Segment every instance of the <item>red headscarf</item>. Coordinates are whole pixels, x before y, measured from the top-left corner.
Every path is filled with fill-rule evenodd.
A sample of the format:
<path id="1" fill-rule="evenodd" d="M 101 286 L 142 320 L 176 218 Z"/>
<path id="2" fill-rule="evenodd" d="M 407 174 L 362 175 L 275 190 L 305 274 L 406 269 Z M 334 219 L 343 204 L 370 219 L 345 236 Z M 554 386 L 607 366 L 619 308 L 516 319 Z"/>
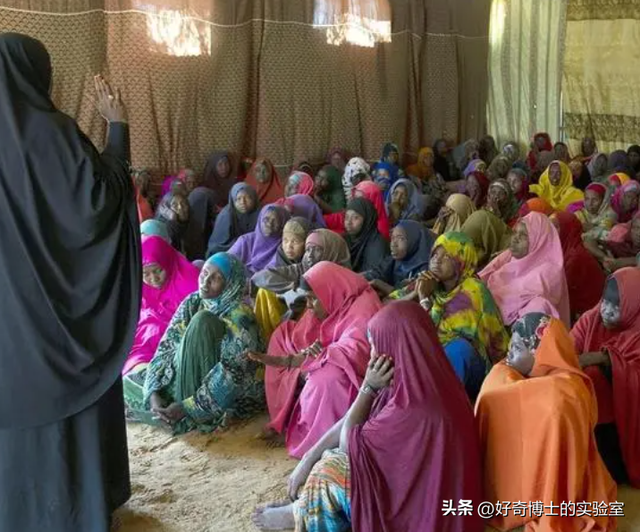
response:
<path id="1" fill-rule="evenodd" d="M 480 171 L 475 171 L 468 174 L 467 179 L 474 177 L 478 183 L 480 188 L 480 195 L 476 198 L 471 198 L 475 204 L 476 208 L 481 208 L 485 204 L 488 191 L 490 185 L 490 181 L 484 172 Z"/>
<path id="2" fill-rule="evenodd" d="M 284 189 L 272 163 L 268 159 L 262 158 L 258 158 L 253 163 L 246 177 L 245 182 L 254 188 L 257 192 L 259 200 L 261 205 L 265 205 L 275 203 L 284 196 Z M 258 164 L 263 164 L 267 167 L 268 179 L 266 183 L 258 183 L 255 176 L 255 171 Z"/>
<path id="3" fill-rule="evenodd" d="M 592 378 L 598 399 L 599 423 L 615 421 L 620 441 L 623 458 L 631 484 L 640 489 L 640 297 L 640 268 L 624 268 L 615 272 L 611 277 L 617 281 L 620 298 L 621 320 L 618 329 L 605 329 L 601 318 L 599 304 L 582 316 L 571 332 L 579 353 L 607 350 L 611 359 L 613 378 L 613 386 L 597 366 L 586 367 L 585 372 Z"/>
<path id="4" fill-rule="evenodd" d="M 370 532 L 422 531 L 481 532 L 485 527 L 475 511 L 468 516 L 456 515 L 443 516 L 443 501 L 470 500 L 475 506 L 482 496 L 480 451 L 476 426 L 471 406 L 462 385 L 456 376 L 439 342 L 436 328 L 426 312 L 417 303 L 397 302 L 384 307 L 369 321 L 369 333 L 377 352 L 392 357 L 395 369 L 393 385 L 383 391 L 374 403 L 368 420 L 349 433 L 349 455 L 352 490 L 351 505 L 353 529 Z"/>
<path id="5" fill-rule="evenodd" d="M 533 139 L 534 145 L 537 139 L 542 138 L 545 140 L 545 144 L 543 148 L 535 150 L 533 149 L 529 152 L 527 161 L 530 169 L 532 170 L 536 170 L 537 164 L 537 153 L 544 151 L 553 152 L 554 148 L 549 134 L 545 132 L 539 132 L 534 135 Z"/>
<path id="6" fill-rule="evenodd" d="M 571 312 L 572 316 L 580 315 L 589 310 L 599 301 L 604 288 L 606 277 L 601 267 L 593 255 L 587 251 L 583 244 L 582 237 L 582 226 L 576 215 L 566 212 L 559 212 L 555 214 L 558 225 L 560 238 L 564 259 L 564 268 L 568 286 Z"/>

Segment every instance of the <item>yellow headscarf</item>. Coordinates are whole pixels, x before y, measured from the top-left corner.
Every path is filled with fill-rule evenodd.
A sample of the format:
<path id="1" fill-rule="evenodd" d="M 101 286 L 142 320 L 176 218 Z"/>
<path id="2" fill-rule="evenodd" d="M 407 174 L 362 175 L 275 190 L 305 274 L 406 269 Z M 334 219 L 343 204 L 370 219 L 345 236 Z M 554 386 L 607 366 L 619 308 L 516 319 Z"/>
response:
<path id="1" fill-rule="evenodd" d="M 411 176 L 413 176 L 421 180 L 434 174 L 433 166 L 428 166 L 423 163 L 425 157 L 429 155 L 434 156 L 434 152 L 432 148 L 428 147 L 424 147 L 419 150 L 417 161 L 415 164 L 409 166 L 406 173 Z"/>
<path id="2" fill-rule="evenodd" d="M 439 219 L 434 227 L 434 232 L 437 234 L 454 231 L 459 231 L 464 223 L 471 214 L 477 210 L 473 202 L 467 195 L 456 193 L 450 195 L 445 204 L 452 212 L 446 219 L 444 224 Z"/>
<path id="3" fill-rule="evenodd" d="M 530 191 L 549 203 L 552 208 L 558 211 L 565 211 L 569 205 L 584 200 L 584 193 L 573 186 L 573 177 L 570 169 L 564 162 L 556 160 L 551 163 L 540 177 L 539 184 L 530 186 Z M 561 172 L 561 179 L 557 186 L 552 185 L 549 178 L 549 170 L 553 164 L 559 165 Z"/>

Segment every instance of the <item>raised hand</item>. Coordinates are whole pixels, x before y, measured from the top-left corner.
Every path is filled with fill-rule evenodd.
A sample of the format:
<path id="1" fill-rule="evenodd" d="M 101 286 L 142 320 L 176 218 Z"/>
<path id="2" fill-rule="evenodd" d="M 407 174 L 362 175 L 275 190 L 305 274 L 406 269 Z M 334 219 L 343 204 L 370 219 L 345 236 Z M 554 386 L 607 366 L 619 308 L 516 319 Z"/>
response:
<path id="1" fill-rule="evenodd" d="M 109 122 L 114 122 L 127 123 L 127 112 L 124 103 L 122 102 L 120 90 L 116 89 L 114 94 L 109 84 L 100 74 L 93 77 L 96 93 L 96 106 L 102 117 Z"/>
<path id="2" fill-rule="evenodd" d="M 372 356 L 369 362 L 367 371 L 365 377 L 365 381 L 369 386 L 375 390 L 381 390 L 387 387 L 392 381 L 394 372 L 393 359 L 386 355 L 383 354 L 378 356 Z"/>

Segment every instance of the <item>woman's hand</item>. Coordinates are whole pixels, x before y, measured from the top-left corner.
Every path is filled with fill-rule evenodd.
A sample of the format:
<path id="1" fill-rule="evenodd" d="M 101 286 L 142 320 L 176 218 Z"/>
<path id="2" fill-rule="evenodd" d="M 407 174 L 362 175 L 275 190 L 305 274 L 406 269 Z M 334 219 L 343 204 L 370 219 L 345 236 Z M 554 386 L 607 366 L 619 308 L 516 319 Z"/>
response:
<path id="1" fill-rule="evenodd" d="M 263 353 L 259 353 L 251 350 L 247 350 L 244 355 L 252 361 L 264 364 L 266 364 L 266 357 L 267 355 Z"/>
<path id="2" fill-rule="evenodd" d="M 300 354 L 306 356 L 310 356 L 316 358 L 321 354 L 323 349 L 321 342 L 317 340 L 307 348 L 303 350 Z"/>
<path id="3" fill-rule="evenodd" d="M 610 365 L 610 358 L 608 354 L 604 352 L 598 351 L 596 352 L 590 352 L 584 353 L 579 356 L 579 361 L 581 368 L 585 368 L 590 366 L 603 365 Z"/>
<path id="4" fill-rule="evenodd" d="M 165 402 L 164 401 L 158 392 L 153 392 L 150 396 L 149 400 L 150 404 L 150 410 L 153 412 L 164 407 L 165 406 Z"/>
<path id="5" fill-rule="evenodd" d="M 435 276 L 430 272 L 424 272 L 420 274 L 417 283 L 417 290 L 420 300 L 426 299 L 431 296 L 438 286 L 439 282 Z"/>
<path id="6" fill-rule="evenodd" d="M 112 122 L 127 123 L 127 113 L 126 108 L 121 98 L 121 94 L 119 89 L 115 89 L 115 94 L 113 93 L 109 84 L 101 75 L 94 76 L 94 82 L 96 93 L 96 105 L 102 117 L 110 123 Z"/>
<path id="7" fill-rule="evenodd" d="M 152 410 L 158 417 L 162 421 L 167 424 L 171 426 L 175 425 L 185 417 L 186 417 L 186 413 L 182 405 L 179 403 L 174 402 L 165 408 L 157 408 Z"/>
<path id="8" fill-rule="evenodd" d="M 288 495 L 291 501 L 295 501 L 298 497 L 298 492 L 306 482 L 310 474 L 312 469 L 315 464 L 310 459 L 303 457 L 289 477 L 288 484 Z"/>
<path id="9" fill-rule="evenodd" d="M 365 383 L 367 384 L 376 391 L 381 390 L 389 386 L 392 381 L 394 372 L 393 361 L 389 356 L 383 354 L 378 356 L 374 355 L 370 359 L 365 377 Z"/>

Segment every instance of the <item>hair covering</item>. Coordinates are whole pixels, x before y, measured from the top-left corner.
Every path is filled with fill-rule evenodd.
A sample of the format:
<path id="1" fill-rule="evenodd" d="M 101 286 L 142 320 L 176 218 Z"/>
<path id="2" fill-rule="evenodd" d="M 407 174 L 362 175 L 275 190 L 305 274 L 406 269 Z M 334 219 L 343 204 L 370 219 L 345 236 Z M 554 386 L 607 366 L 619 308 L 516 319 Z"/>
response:
<path id="1" fill-rule="evenodd" d="M 263 205 L 274 203 L 284 197 L 284 188 L 281 183 L 276 171 L 270 160 L 263 158 L 258 158 L 253 163 L 244 182 L 253 187 L 257 192 L 260 203 Z M 256 167 L 262 163 L 267 168 L 268 179 L 266 183 L 259 183 L 256 178 Z"/>
<path id="2" fill-rule="evenodd" d="M 231 154 L 227 151 L 215 151 L 208 159 L 203 172 L 203 186 L 208 188 L 214 191 L 216 195 L 216 205 L 221 207 L 225 205 L 230 191 L 232 187 L 236 182 L 237 178 Z M 224 179 L 218 172 L 217 167 L 218 163 L 226 158 L 229 163 L 229 175 Z"/>
<path id="3" fill-rule="evenodd" d="M 242 304 L 246 292 L 245 269 L 241 261 L 230 253 L 221 252 L 215 254 L 208 258 L 205 264 L 215 265 L 224 277 L 225 283 L 224 289 L 219 296 L 202 300 L 203 306 L 209 311 L 221 318 L 228 315 L 237 307 Z"/>
<path id="4" fill-rule="evenodd" d="M 582 239 L 582 226 L 579 220 L 575 215 L 565 212 L 559 212 L 554 215 L 558 224 L 558 230 L 564 258 L 564 267 L 568 286 L 571 314 L 573 316 L 578 316 L 591 309 L 599 300 L 605 285 L 605 275 L 595 257 L 584 247 Z"/>
<path id="5" fill-rule="evenodd" d="M 126 374 L 139 364 L 150 362 L 176 310 L 185 298 L 198 289 L 198 282 L 199 270 L 165 240 L 157 236 L 148 236 L 142 244 L 142 265 L 146 266 L 155 263 L 165 271 L 166 277 L 164 285 L 159 289 L 143 283 L 142 288 L 142 303 L 133 345 L 121 373 Z"/>
<path id="6" fill-rule="evenodd" d="M 3 32 L 0 36 L 0 203 L 3 216 L 0 243 L 0 285 L 2 292 L 0 331 L 0 429 L 14 429 L 54 423 L 84 410 L 105 394 L 116 383 L 133 340 L 139 313 L 141 290 L 140 239 L 135 193 L 128 165 L 128 129 L 124 124 L 111 123 L 106 151 L 101 156 L 73 119 L 57 110 L 49 95 L 52 73 L 50 56 L 41 42 L 23 35 Z"/>
<path id="7" fill-rule="evenodd" d="M 302 217 L 293 217 L 288 220 L 284 226 L 283 233 L 283 237 L 288 234 L 292 235 L 305 242 L 312 229 L 311 223 L 306 219 Z M 299 263 L 302 259 L 302 257 L 296 261 L 292 261 L 286 256 L 281 243 L 277 251 L 277 255 L 275 265 L 277 267 L 291 265 L 295 263 Z"/>
<path id="8" fill-rule="evenodd" d="M 316 358 L 308 357 L 301 368 L 266 368 L 265 383 L 267 402 L 271 421 L 269 426 L 280 433 L 286 430 L 286 446 L 291 456 L 300 457 L 307 451 L 346 413 L 354 398 L 365 374 L 370 350 L 366 337 L 367 322 L 382 306 L 376 293 L 362 276 L 331 262 L 320 262 L 304 273 L 304 279 L 321 303 L 328 315 L 323 321 L 319 321 L 312 312 L 305 312 L 300 320 L 283 322 L 272 335 L 269 345 L 268 354 L 274 356 L 284 356 L 304 350 L 317 340 L 322 346 L 322 353 Z M 303 371 L 307 376 L 302 392 L 298 394 L 300 377 Z"/>
<path id="9" fill-rule="evenodd" d="M 313 179 L 314 173 L 313 167 L 309 161 L 304 159 L 297 162 L 293 165 L 291 173 L 304 173 L 308 175 Z"/>
<path id="10" fill-rule="evenodd" d="M 433 162 L 428 165 L 424 162 L 427 157 L 431 157 L 434 161 L 434 152 L 432 148 L 428 147 L 422 147 L 419 151 L 416 163 L 408 167 L 406 171 L 407 175 L 414 177 L 420 180 L 425 179 L 435 174 Z"/>
<path id="11" fill-rule="evenodd" d="M 609 154 L 607 168 L 609 173 L 614 173 L 620 172 L 624 173 L 628 175 L 632 175 L 633 173 L 630 167 L 629 159 L 627 153 L 623 150 L 616 150 Z"/>
<path id="12" fill-rule="evenodd" d="M 440 155 L 437 148 L 438 144 L 443 142 L 447 142 L 443 139 L 439 139 L 435 141 L 433 146 L 434 160 L 434 169 L 436 173 L 442 176 L 445 181 L 450 181 L 451 179 L 449 164 L 447 158 Z"/>
<path id="13" fill-rule="evenodd" d="M 326 226 L 321 210 L 315 201 L 309 196 L 301 194 L 295 194 L 285 199 L 284 206 L 290 211 L 292 215 L 302 217 L 306 219 L 316 228 L 321 228 Z"/>
<path id="14" fill-rule="evenodd" d="M 631 153 L 634 153 L 640 156 L 640 145 L 632 145 L 628 148 L 627 153 L 629 164 L 629 166 L 636 174 L 640 172 L 640 163 L 638 163 L 634 166 L 631 164 L 630 157 L 629 157 Z"/>
<path id="15" fill-rule="evenodd" d="M 207 255 L 210 256 L 216 253 L 227 251 L 235 242 L 237 238 L 243 235 L 254 231 L 260 211 L 260 206 L 258 197 L 255 189 L 251 186 L 245 183 L 236 183 L 229 193 L 228 203 L 217 216 L 212 234 L 209 240 L 208 246 Z M 254 204 L 254 208 L 251 212 L 245 213 L 240 213 L 235 206 L 235 200 L 240 192 L 244 192 L 252 197 Z"/>
<path id="16" fill-rule="evenodd" d="M 378 217 L 375 207 L 368 199 L 360 197 L 351 200 L 347 206 L 347 210 L 353 211 L 362 216 L 364 220 L 360 233 L 357 235 L 345 235 L 345 239 L 349 247 L 353 271 L 360 273 L 368 271 L 381 261 L 388 253 L 387 244 L 380 234 L 377 227 Z"/>
<path id="17" fill-rule="evenodd" d="M 606 154 L 602 153 L 595 153 L 590 159 L 587 165 L 587 168 L 590 174 L 592 181 L 598 182 L 602 182 L 608 174 L 607 170 L 608 164 L 608 158 Z M 602 163 L 598 168 L 598 161 L 604 159 L 604 163 Z"/>
<path id="18" fill-rule="evenodd" d="M 507 175 L 512 174 L 517 175 L 521 179 L 522 183 L 522 187 L 520 191 L 515 194 L 516 199 L 521 207 L 530 197 L 530 182 L 529 177 L 526 171 L 520 168 L 514 168 L 516 167 L 510 169 Z"/>
<path id="19" fill-rule="evenodd" d="M 531 198 L 523 205 L 520 211 L 520 215 L 523 216 L 532 212 L 536 212 L 541 213 L 547 216 L 552 215 L 555 211 L 548 202 L 542 198 Z"/>
<path id="20" fill-rule="evenodd" d="M 400 151 L 397 144 L 396 143 L 388 142 L 383 147 L 381 159 L 381 162 L 385 162 L 387 157 L 392 153 L 395 152 L 398 154 L 398 159 L 400 156 Z"/>
<path id="21" fill-rule="evenodd" d="M 327 229 L 316 229 L 309 234 L 306 240 L 306 244 L 314 244 L 321 247 L 323 250 L 322 256 L 320 261 L 328 261 L 339 265 L 346 268 L 351 268 L 351 263 L 349 249 L 347 244 L 344 238 L 336 233 Z"/>
<path id="22" fill-rule="evenodd" d="M 633 223 L 640 224 L 640 212 L 639 210 L 629 222 L 619 223 L 613 226 L 607 236 L 606 242 L 608 250 L 612 252 L 615 257 L 628 257 L 635 256 L 640 250 L 633 242 L 631 232 Z"/>
<path id="23" fill-rule="evenodd" d="M 425 226 L 418 222 L 410 220 L 402 220 L 395 226 L 394 230 L 401 230 L 405 233 L 407 241 L 407 255 L 401 260 L 393 260 L 393 267 L 392 275 L 394 287 L 405 280 L 416 277 L 420 272 L 428 269 L 431 251 L 434 241 L 434 236 Z"/>
<path id="24" fill-rule="evenodd" d="M 204 187 L 197 187 L 188 195 L 189 209 L 189 220 L 184 239 L 184 249 L 186 257 L 191 261 L 201 259 L 205 257 L 209 240 L 213 229 L 213 224 L 218 210 L 217 199 L 219 195 L 211 189 Z"/>
<path id="25" fill-rule="evenodd" d="M 480 208 L 485 204 L 489 186 L 490 183 L 486 175 L 482 172 L 478 171 L 474 171 L 469 174 L 466 179 L 475 179 L 479 186 L 479 189 L 474 197 L 471 198 L 476 208 Z"/>
<path id="26" fill-rule="evenodd" d="M 507 157 L 511 162 L 512 164 L 519 160 L 520 154 L 520 146 L 518 142 L 514 140 L 504 142 L 501 153 Z"/>
<path id="27" fill-rule="evenodd" d="M 344 209 L 345 205 L 345 198 L 344 191 L 342 187 L 341 173 L 337 168 L 331 165 L 326 165 L 321 168 L 320 172 L 326 173 L 328 181 L 329 187 L 326 191 L 319 193 L 320 198 L 327 203 L 334 213 Z"/>
<path id="28" fill-rule="evenodd" d="M 383 188 L 385 201 L 389 198 L 391 187 L 395 184 L 399 177 L 399 169 L 397 165 L 385 162 L 380 162 L 375 164 L 373 171 L 373 181 L 379 186 Z M 379 173 L 380 170 L 386 170 L 388 173 L 388 177 L 382 177 Z"/>
<path id="29" fill-rule="evenodd" d="M 573 178 L 568 166 L 563 161 L 553 161 L 543 173 L 537 185 L 531 185 L 530 190 L 549 203 L 550 206 L 556 210 L 564 211 L 571 204 L 585 199 L 582 191 L 572 186 Z M 559 165 L 561 174 L 560 183 L 556 186 L 552 185 L 549 176 L 550 169 L 552 165 Z"/>
<path id="30" fill-rule="evenodd" d="M 586 367 L 585 372 L 593 381 L 598 401 L 599 423 L 615 422 L 620 441 L 622 456 L 631 486 L 640 487 L 640 425 L 636 422 L 640 417 L 640 382 L 638 378 L 640 371 L 640 297 L 640 268 L 622 268 L 614 273 L 607 282 L 607 288 L 613 279 L 619 291 L 620 321 L 616 329 L 608 329 L 603 325 L 599 303 L 582 316 L 571 331 L 572 336 L 579 354 L 588 352 L 605 351 L 609 354 L 614 385 L 598 366 Z"/>
<path id="31" fill-rule="evenodd" d="M 476 208 L 472 200 L 467 196 L 463 194 L 451 194 L 446 202 L 445 207 L 451 211 L 445 218 L 438 218 L 434 226 L 434 233 L 441 234 L 452 231 L 458 231 L 470 215 L 475 212 Z"/>
<path id="32" fill-rule="evenodd" d="M 287 185 L 296 185 L 296 190 L 295 194 L 300 195 L 312 196 L 315 186 L 312 176 L 307 173 L 300 171 L 294 171 L 288 178 Z"/>
<path id="33" fill-rule="evenodd" d="M 183 178 L 181 179 L 179 175 L 181 175 L 184 175 L 184 169 L 180 171 L 180 174 L 178 175 L 172 175 L 166 176 L 162 182 L 161 187 L 161 196 L 164 196 L 168 194 L 173 192 L 174 188 L 174 185 L 180 185 L 184 184 Z M 184 192 L 186 193 L 186 189 Z"/>
<path id="34" fill-rule="evenodd" d="M 512 232 L 508 225 L 500 218 L 493 213 L 485 209 L 481 209 L 472 213 L 466 220 L 459 230 L 466 235 L 472 240 L 477 252 L 479 265 L 484 265 L 497 253 L 502 251 L 509 247 Z"/>
<path id="35" fill-rule="evenodd" d="M 486 173 L 487 176 L 490 181 L 493 182 L 498 179 L 505 179 L 508 173 L 511 168 L 511 163 L 507 157 L 502 155 L 499 155 L 493 159 L 491 163 L 488 167 Z"/>
<path id="36" fill-rule="evenodd" d="M 248 272 L 252 274 L 269 266 L 275 265 L 278 247 L 280 246 L 282 239 L 282 230 L 290 216 L 288 211 L 283 207 L 275 205 L 267 205 L 260 212 L 255 230 L 251 233 L 240 236 L 230 249 L 228 253 L 237 257 L 245 266 Z M 281 229 L 278 234 L 266 237 L 263 232 L 262 222 L 265 215 L 272 210 L 279 219 Z"/>
<path id="37" fill-rule="evenodd" d="M 532 171 L 537 169 L 538 163 L 538 156 L 543 152 L 553 152 L 553 144 L 551 138 L 549 134 L 545 132 L 539 132 L 534 135 L 533 139 L 533 143 L 536 144 L 536 142 L 539 138 L 544 139 L 545 144 L 542 149 L 538 149 L 536 150 L 532 149 L 529 153 L 527 159 L 529 166 Z"/>
<path id="38" fill-rule="evenodd" d="M 454 260 L 457 277 L 456 287 L 448 291 L 440 284 L 432 296 L 431 317 L 438 330 L 438 334 L 443 347 L 457 339 L 463 338 L 472 345 L 476 353 L 481 359 L 486 372 L 495 363 L 504 358 L 508 348 L 509 336 L 503 324 L 499 309 L 486 286 L 475 275 L 478 259 L 473 242 L 462 232 L 448 232 L 438 238 L 433 246 L 434 250 L 441 247 Z"/>
<path id="39" fill-rule="evenodd" d="M 475 159 L 470 161 L 463 171 L 463 177 L 466 179 L 471 173 L 476 172 L 480 172 L 484 173 L 487 169 L 487 165 L 485 161 L 481 159 Z"/>
<path id="40" fill-rule="evenodd" d="M 378 215 L 378 230 L 383 237 L 388 240 L 390 233 L 390 226 L 385 206 L 382 192 L 379 187 L 370 181 L 363 181 L 356 186 L 355 190 L 360 193 L 373 204 Z"/>
<path id="41" fill-rule="evenodd" d="M 523 316 L 527 323 L 514 325 L 530 338 L 530 342 L 538 343 L 536 329 L 541 336 L 534 355 L 534 366 L 528 378 L 506 364 L 497 364 L 485 379 L 476 407 L 484 466 L 484 497 L 493 504 L 497 501 L 540 501 L 547 506 L 550 501 L 599 501 L 605 505 L 616 500 L 617 486 L 608 473 L 599 453 L 593 432 L 596 424 L 597 408 L 590 379 L 580 370 L 577 354 L 567 329 L 559 320 L 545 316 L 543 320 Z M 586 513 L 552 513 L 502 512 L 487 523 L 500 530 L 513 530 L 524 525 L 526 530 L 578 530 L 607 531 L 616 529 L 615 517 Z"/>
<path id="42" fill-rule="evenodd" d="M 530 312 L 543 312 L 559 318 L 568 325 L 570 324 L 570 313 L 568 291 L 564 270 L 564 263 L 562 249 L 558 233 L 546 216 L 540 213 L 532 212 L 520 220 L 527 228 L 529 243 L 529 251 L 525 257 L 518 259 L 514 258 L 510 250 L 503 252 L 479 273 L 480 278 L 485 281 L 500 308 L 505 324 L 510 325 L 520 317 Z"/>
<path id="43" fill-rule="evenodd" d="M 520 207 L 518 202 L 508 182 L 504 179 L 499 178 L 491 182 L 489 189 L 496 187 L 502 189 L 506 194 L 506 198 L 502 204 L 498 206 L 500 211 L 499 216 L 504 222 L 508 224 L 514 220 L 518 216 L 518 212 Z"/>
<path id="44" fill-rule="evenodd" d="M 144 221 L 140 226 L 141 237 L 157 236 L 169 243 L 171 243 L 171 241 L 167 227 L 165 223 L 161 221 L 153 219 Z"/>
<path id="45" fill-rule="evenodd" d="M 638 205 L 635 210 L 627 211 L 624 210 L 623 201 L 624 195 L 628 192 L 634 192 L 640 197 L 640 183 L 633 181 L 629 181 L 617 189 L 613 194 L 611 198 L 611 207 L 618 217 L 618 222 L 623 223 L 630 221 L 638 210 Z"/>
<path id="46" fill-rule="evenodd" d="M 631 178 L 627 174 L 620 172 L 608 176 L 607 180 L 608 184 L 613 187 L 617 188 L 629 182 Z"/>
<path id="47" fill-rule="evenodd" d="M 338 154 L 341 158 L 345 165 L 346 165 L 349 160 L 349 158 L 347 150 L 343 148 L 338 146 L 333 146 L 328 152 L 326 161 L 328 165 L 332 165 L 332 160 L 334 155 Z"/>
<path id="48" fill-rule="evenodd" d="M 183 221 L 179 220 L 176 213 L 172 210 L 171 205 L 174 198 L 183 198 L 188 205 L 188 199 L 182 193 L 170 192 L 163 197 L 156 211 L 156 219 L 166 224 L 171 240 L 172 245 L 180 251 L 183 247 L 183 241 L 189 225 L 189 220 Z"/>
<path id="49" fill-rule="evenodd" d="M 342 179 L 342 182 L 346 198 L 349 199 L 352 197 L 352 191 L 356 184 L 354 181 L 357 176 L 363 174 L 369 177 L 370 170 L 370 166 L 363 158 L 355 157 L 350 159 L 346 166 Z"/>
<path id="50" fill-rule="evenodd" d="M 412 181 L 405 178 L 401 178 L 394 183 L 389 190 L 387 198 L 387 211 L 393 200 L 393 192 L 397 187 L 402 186 L 406 188 L 408 199 L 408 204 L 401 213 L 399 219 L 407 219 L 411 217 L 417 217 L 421 219 L 424 211 L 424 197 L 420 194 Z"/>
<path id="51" fill-rule="evenodd" d="M 469 515 L 443 516 L 442 500 L 478 500 L 482 497 L 479 452 L 475 422 L 470 404 L 438 340 L 436 329 L 427 315 L 416 303 L 394 302 L 377 313 L 369 323 L 369 336 L 378 353 L 383 353 L 394 359 L 394 384 L 383 390 L 373 404 L 368 420 L 352 429 L 349 434 L 349 457 L 352 489 L 351 512 L 353 529 L 371 532 L 410 530 L 418 531 L 481 532 L 484 528 L 482 521 L 473 511 Z M 400 463 L 407 465 L 403 469 L 396 466 Z"/>
<path id="52" fill-rule="evenodd" d="M 479 152 L 480 158 L 490 165 L 495 158 L 500 155 L 496 145 L 495 139 L 491 135 L 486 135 L 480 139 L 479 144 Z"/>

